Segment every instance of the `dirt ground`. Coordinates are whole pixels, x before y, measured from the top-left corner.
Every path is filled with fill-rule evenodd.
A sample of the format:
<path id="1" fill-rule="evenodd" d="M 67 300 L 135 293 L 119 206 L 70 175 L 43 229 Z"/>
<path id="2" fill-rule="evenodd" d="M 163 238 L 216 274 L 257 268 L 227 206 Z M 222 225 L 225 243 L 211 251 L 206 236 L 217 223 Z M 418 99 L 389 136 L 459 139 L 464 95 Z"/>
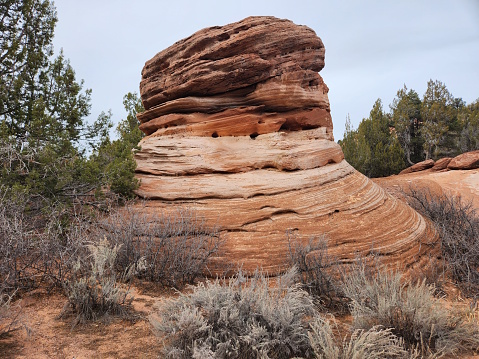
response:
<path id="1" fill-rule="evenodd" d="M 153 306 L 164 293 L 157 297 L 147 290 L 148 294 L 143 294 L 141 289 L 133 288 L 134 301 L 132 303 L 131 319 L 122 320 L 113 318 L 88 324 L 72 326 L 72 317 L 59 319 L 66 300 L 64 296 L 57 294 L 47 294 L 40 290 L 28 294 L 23 297 L 20 304 L 22 308 L 22 319 L 31 333 L 27 333 L 24 329 L 16 331 L 7 338 L 0 341 L 0 358 L 65 358 L 74 359 L 101 358 L 158 358 L 162 346 L 152 331 L 147 316 L 154 310 Z"/>

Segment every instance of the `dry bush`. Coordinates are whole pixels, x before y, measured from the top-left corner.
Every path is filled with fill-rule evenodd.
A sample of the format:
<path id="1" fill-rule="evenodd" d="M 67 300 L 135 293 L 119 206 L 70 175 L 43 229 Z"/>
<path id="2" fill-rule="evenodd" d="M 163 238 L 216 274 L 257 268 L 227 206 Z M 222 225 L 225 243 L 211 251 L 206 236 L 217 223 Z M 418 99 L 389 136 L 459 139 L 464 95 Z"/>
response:
<path id="1" fill-rule="evenodd" d="M 329 321 L 320 316 L 316 316 L 311 324 L 311 331 L 308 333 L 311 345 L 317 359 L 368 359 L 411 358 L 405 349 L 401 340 L 393 334 L 390 328 L 386 329 L 380 326 L 375 326 L 367 330 L 360 329 L 356 329 L 349 338 L 345 337 L 342 342 L 338 343 L 334 335 Z"/>
<path id="2" fill-rule="evenodd" d="M 73 263 L 81 252 L 85 250 L 83 243 L 88 240 L 91 225 L 80 216 L 70 217 L 71 223 L 67 227 L 63 221 L 64 213 L 58 209 L 51 209 L 41 216 L 32 217 L 27 215 L 28 211 L 26 207 L 27 198 L 22 192 L 17 192 L 4 188 L 0 188 L 0 279 L 4 284 L 5 293 L 11 293 L 18 290 L 22 291 L 33 289 L 43 282 L 51 287 L 55 286 L 61 288 L 64 281 L 70 275 Z"/>
<path id="3" fill-rule="evenodd" d="M 134 273 L 132 269 L 127 269 L 120 278 L 115 269 L 115 263 L 119 248 L 118 246 L 112 246 L 105 240 L 98 243 L 87 245 L 90 253 L 87 259 L 87 264 L 79 258 L 74 267 L 72 277 L 64 283 L 65 292 L 68 298 L 68 305 L 76 316 L 75 322 L 85 322 L 91 320 L 95 320 L 106 315 L 123 315 L 127 313 L 127 307 L 130 305 L 133 298 L 129 295 L 129 290 L 122 287 L 118 282 L 130 279 Z M 63 314 L 66 314 L 66 309 Z"/>
<path id="4" fill-rule="evenodd" d="M 0 339 L 16 330 L 24 328 L 28 334 L 30 331 L 29 327 L 26 324 L 24 316 L 22 314 L 22 309 L 19 304 L 12 304 L 13 297 L 15 296 L 15 292 L 11 294 L 6 294 L 4 284 L 0 284 Z"/>
<path id="5" fill-rule="evenodd" d="M 110 215 L 101 215 L 96 211 L 84 214 L 85 208 L 81 206 L 70 208 L 50 208 L 43 214 L 32 217 L 26 205 L 29 201 L 23 193 L 0 187 L 0 280 L 6 283 L 5 290 L 9 294 L 16 290 L 30 290 L 42 283 L 52 287 L 63 288 L 64 283 L 73 275 L 73 267 L 79 258 L 84 258 L 88 253 L 86 243 L 94 243 L 105 237 L 114 245 L 119 245 L 115 267 L 118 273 L 122 273 L 128 268 L 134 268 L 138 277 L 180 289 L 185 283 L 193 283 L 197 277 L 207 273 L 208 259 L 217 253 L 222 242 L 217 229 L 207 227 L 194 211 L 180 210 L 171 215 L 152 216 L 140 213 L 128 205 L 123 208 L 112 210 Z"/>
<path id="6" fill-rule="evenodd" d="M 117 264 L 118 270 L 122 271 L 131 266 L 136 267 L 140 260 L 146 262 L 146 266 L 141 270 L 137 268 L 138 277 L 172 287 L 181 288 L 188 283 L 192 283 L 200 276 L 204 275 L 207 270 L 208 260 L 219 251 L 222 241 L 216 228 L 209 228 L 192 210 L 180 209 L 175 213 L 167 215 L 161 214 L 157 216 L 149 215 L 135 209 L 130 206 L 126 207 L 114 212 L 99 223 L 102 229 L 101 235 L 106 237 L 110 242 L 121 246 L 118 255 Z"/>
<path id="7" fill-rule="evenodd" d="M 278 279 L 274 287 L 265 275 L 258 273 L 248 281 L 241 272 L 228 280 L 207 281 L 191 288 L 191 293 L 186 294 L 180 293 L 178 298 L 169 300 L 162 304 L 157 316 L 150 316 L 150 322 L 160 335 L 166 336 L 164 357 L 173 358 L 290 358 L 297 356 L 312 357 L 312 351 L 307 337 L 308 320 L 315 312 L 312 298 L 293 281 L 297 273 L 294 268 Z"/>
<path id="8" fill-rule="evenodd" d="M 288 233 L 288 244 L 290 265 L 297 267 L 299 274 L 299 278 L 303 286 L 310 294 L 319 299 L 320 306 L 324 308 L 337 310 L 343 312 L 347 310 L 347 306 L 346 299 L 342 293 L 340 284 L 338 278 L 340 272 L 337 261 L 328 254 L 327 241 L 324 236 L 312 237 L 305 243 Z"/>
<path id="9" fill-rule="evenodd" d="M 447 268 L 449 269 L 454 279 L 461 287 L 465 292 L 471 295 L 477 295 L 479 288 L 479 217 L 474 207 L 471 202 L 465 202 L 460 196 L 448 195 L 443 194 L 439 195 L 434 194 L 428 189 L 411 187 L 405 192 L 408 203 L 419 212 L 431 220 L 434 224 L 439 234 L 442 254 L 445 260 Z"/>
<path id="10" fill-rule="evenodd" d="M 382 270 L 373 275 L 367 269 L 363 261 L 351 269 L 343 279 L 343 288 L 345 295 L 351 299 L 350 306 L 355 328 L 367 330 L 377 326 L 391 329 L 392 333 L 403 340 L 406 348 L 423 357 L 455 354 L 469 350 L 477 350 L 479 346 L 479 330 L 477 326 L 466 321 L 464 317 L 448 310 L 434 297 L 434 287 L 426 285 L 424 281 L 407 285 L 403 283 L 402 276 L 397 272 Z"/>
<path id="11" fill-rule="evenodd" d="M 4 293 L 11 294 L 19 288 L 29 288 L 33 280 L 28 272 L 35 260 L 31 255 L 34 246 L 33 237 L 29 231 L 24 216 L 25 199 L 22 192 L 13 194 L 12 191 L 2 186 L 0 189 L 0 279 L 3 283 L 3 287 Z"/>

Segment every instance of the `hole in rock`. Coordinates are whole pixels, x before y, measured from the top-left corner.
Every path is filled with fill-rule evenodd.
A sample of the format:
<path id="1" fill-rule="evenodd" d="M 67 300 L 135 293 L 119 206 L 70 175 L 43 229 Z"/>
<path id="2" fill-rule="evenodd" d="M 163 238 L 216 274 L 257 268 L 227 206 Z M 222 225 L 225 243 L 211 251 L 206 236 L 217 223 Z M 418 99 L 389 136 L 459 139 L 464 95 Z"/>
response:
<path id="1" fill-rule="evenodd" d="M 219 35 L 217 39 L 219 40 L 217 41 L 224 41 L 229 39 L 230 37 L 231 36 L 227 33 L 222 33 L 224 34 Z"/>
<path id="2" fill-rule="evenodd" d="M 333 211 L 335 212 L 333 213 L 337 213 L 341 212 L 337 209 Z"/>
<path id="3" fill-rule="evenodd" d="M 218 132 L 213 132 L 212 135 L 213 138 L 215 138 L 219 137 L 217 133 Z"/>
<path id="4" fill-rule="evenodd" d="M 253 132 L 255 133 L 250 134 L 250 138 L 254 140 L 259 134 L 257 132 Z"/>

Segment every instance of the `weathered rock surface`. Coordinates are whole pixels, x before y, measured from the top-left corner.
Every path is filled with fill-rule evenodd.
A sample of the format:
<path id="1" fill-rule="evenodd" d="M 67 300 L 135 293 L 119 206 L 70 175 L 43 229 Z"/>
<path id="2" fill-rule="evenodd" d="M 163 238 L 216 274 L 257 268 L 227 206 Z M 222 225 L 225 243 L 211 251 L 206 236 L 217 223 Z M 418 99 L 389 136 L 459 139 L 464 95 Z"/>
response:
<path id="1" fill-rule="evenodd" d="M 333 139 L 327 87 L 318 73 L 324 66 L 324 45 L 311 29 L 271 17 L 251 17 L 237 23 L 202 30 L 164 50 L 147 62 L 143 70 L 140 91 L 146 111 L 138 115 L 142 130 L 148 135 L 140 142 L 141 150 L 136 154 L 137 176 L 142 181 L 137 193 L 150 200 L 147 205 L 150 211 L 170 211 L 181 205 L 192 208 L 211 225 L 217 225 L 226 240 L 223 254 L 216 264 L 242 265 L 246 271 L 261 267 L 271 273 L 277 273 L 287 262 L 288 244 L 286 232 L 291 231 L 304 240 L 314 235 L 327 235 L 331 252 L 346 262 L 373 250 L 391 261 L 410 266 L 426 258 L 424 254 L 435 235 L 429 224 L 410 207 L 389 195 L 380 187 L 353 169 L 345 160 L 340 147 Z"/>
<path id="2" fill-rule="evenodd" d="M 452 158 L 448 157 L 447 157 L 439 159 L 435 162 L 433 167 L 430 169 L 433 171 L 439 171 L 447 169 L 448 164 L 451 162 Z"/>
<path id="3" fill-rule="evenodd" d="M 422 161 L 415 164 L 401 171 L 400 174 L 404 174 L 414 172 L 422 171 L 433 167 L 435 163 L 434 160 L 430 159 L 428 160 Z"/>
<path id="4" fill-rule="evenodd" d="M 447 168 L 453 170 L 467 170 L 479 168 L 479 150 L 475 151 L 464 153 L 452 159 L 448 164 Z"/>
<path id="5" fill-rule="evenodd" d="M 423 171 L 430 169 L 433 171 L 452 170 L 470 170 L 474 169 L 479 168 L 479 150 L 464 153 L 457 156 L 453 158 L 447 157 L 439 159 L 435 161 L 431 159 L 420 162 L 413 165 L 403 170 L 398 174 L 402 174 L 400 175 Z"/>

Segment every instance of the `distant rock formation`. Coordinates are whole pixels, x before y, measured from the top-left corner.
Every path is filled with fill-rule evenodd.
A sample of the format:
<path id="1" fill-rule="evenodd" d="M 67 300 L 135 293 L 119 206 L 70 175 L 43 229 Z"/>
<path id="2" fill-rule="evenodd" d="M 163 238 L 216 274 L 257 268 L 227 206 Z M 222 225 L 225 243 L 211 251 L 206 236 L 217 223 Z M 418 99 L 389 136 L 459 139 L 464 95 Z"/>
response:
<path id="1" fill-rule="evenodd" d="M 479 150 L 461 154 L 453 158 L 446 157 L 435 161 L 431 159 L 420 162 L 413 165 L 401 171 L 400 174 L 406 174 L 416 172 L 424 171 L 428 169 L 432 171 L 455 170 L 470 170 L 479 168 Z"/>
<path id="2" fill-rule="evenodd" d="M 145 111 L 137 116 L 146 135 L 140 144 L 142 150 L 136 153 L 137 177 L 142 182 L 137 192 L 141 197 L 154 200 L 147 203 L 151 210 L 170 210 L 180 205 L 194 208 L 209 224 L 218 225 L 226 241 L 224 252 L 218 263 L 239 263 L 248 271 L 259 267 L 276 274 L 286 265 L 288 251 L 287 230 L 305 241 L 309 236 L 327 235 L 331 252 L 346 262 L 358 255 L 373 251 L 391 261 L 402 262 L 406 267 L 420 261 L 428 247 L 424 244 L 434 239 L 434 232 L 423 218 L 404 203 L 388 195 L 383 189 L 355 170 L 345 161 L 340 146 L 334 142 L 327 87 L 318 72 L 324 67 L 324 44 L 310 28 L 272 17 L 250 17 L 236 23 L 204 29 L 160 52 L 144 65 L 140 89 Z"/>

